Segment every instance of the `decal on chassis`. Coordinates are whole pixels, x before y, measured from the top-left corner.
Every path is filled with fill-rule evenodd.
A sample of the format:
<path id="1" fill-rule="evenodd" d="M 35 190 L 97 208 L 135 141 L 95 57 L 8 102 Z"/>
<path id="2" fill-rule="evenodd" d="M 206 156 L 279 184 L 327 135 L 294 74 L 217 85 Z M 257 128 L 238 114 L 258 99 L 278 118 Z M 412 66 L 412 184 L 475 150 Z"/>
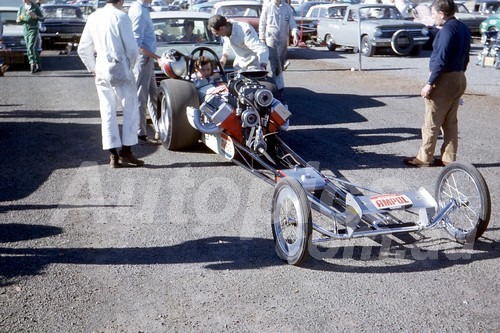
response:
<path id="1" fill-rule="evenodd" d="M 385 194 L 373 196 L 369 198 L 372 203 L 376 208 L 380 210 L 389 209 L 395 209 L 408 208 L 412 207 L 413 203 L 409 197 L 403 194 Z"/>

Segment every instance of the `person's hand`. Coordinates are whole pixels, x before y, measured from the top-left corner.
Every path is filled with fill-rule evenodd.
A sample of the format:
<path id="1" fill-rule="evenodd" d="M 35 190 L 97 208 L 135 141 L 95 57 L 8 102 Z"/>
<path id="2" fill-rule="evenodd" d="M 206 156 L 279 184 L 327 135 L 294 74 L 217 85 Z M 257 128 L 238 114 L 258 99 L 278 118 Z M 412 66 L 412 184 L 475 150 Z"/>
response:
<path id="1" fill-rule="evenodd" d="M 421 97 L 429 99 L 430 98 L 430 94 L 432 90 L 432 86 L 429 84 L 427 84 L 422 88 L 421 93 Z"/>
<path id="2" fill-rule="evenodd" d="M 297 46 L 299 44 L 299 40 L 298 36 L 294 34 L 293 38 L 293 42 L 294 46 Z"/>
<path id="3" fill-rule="evenodd" d="M 224 68 L 227 60 L 227 58 L 224 54 L 220 59 L 220 63 L 223 68 Z"/>
<path id="4" fill-rule="evenodd" d="M 29 12 L 30 17 L 34 19 L 38 17 L 37 16 L 34 12 Z"/>

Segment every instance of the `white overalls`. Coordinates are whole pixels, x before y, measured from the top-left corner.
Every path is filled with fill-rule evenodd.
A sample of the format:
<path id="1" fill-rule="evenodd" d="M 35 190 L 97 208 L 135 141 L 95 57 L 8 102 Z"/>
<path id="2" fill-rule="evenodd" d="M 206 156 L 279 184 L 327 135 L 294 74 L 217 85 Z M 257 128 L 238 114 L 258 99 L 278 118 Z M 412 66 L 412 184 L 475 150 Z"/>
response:
<path id="1" fill-rule="evenodd" d="M 89 72 L 95 73 L 95 82 L 100 104 L 102 139 L 103 150 L 135 145 L 138 141 L 137 134 L 139 126 L 139 117 L 136 87 L 132 69 L 139 55 L 138 47 L 133 35 L 131 21 L 125 13 L 108 3 L 104 8 L 98 10 L 89 16 L 80 40 L 78 51 L 79 56 Z M 114 82 L 110 66 L 113 62 L 122 64 L 122 74 L 119 82 Z M 120 139 L 117 117 L 117 100 L 123 109 L 123 118 L 122 139 Z"/>

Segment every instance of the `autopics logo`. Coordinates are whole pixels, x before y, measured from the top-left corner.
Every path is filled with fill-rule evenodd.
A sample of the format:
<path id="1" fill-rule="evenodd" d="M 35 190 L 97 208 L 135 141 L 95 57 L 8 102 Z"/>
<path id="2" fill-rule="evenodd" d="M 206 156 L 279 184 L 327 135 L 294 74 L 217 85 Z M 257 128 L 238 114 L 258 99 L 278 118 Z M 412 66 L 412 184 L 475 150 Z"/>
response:
<path id="1" fill-rule="evenodd" d="M 51 218 L 50 225 L 62 225 L 72 216 L 71 212 L 77 210 L 79 215 L 86 211 L 85 219 L 86 223 L 99 224 L 153 224 L 157 223 L 166 224 L 173 228 L 180 224 L 190 226 L 192 235 L 207 233 L 208 228 L 217 234 L 217 226 L 232 224 L 236 233 L 241 239 L 251 239 L 257 237 L 268 237 L 272 192 L 272 188 L 257 178 L 251 177 L 241 180 L 220 176 L 210 176 L 200 177 L 199 169 L 186 166 L 174 170 L 169 178 L 156 178 L 122 177 L 117 185 L 115 176 L 111 183 L 103 170 L 94 161 L 82 164 L 76 171 Z M 376 259 L 447 260 L 470 259 L 473 243 L 464 245 L 452 242 L 447 238 L 447 243 L 452 245 L 445 249 L 438 247 L 442 241 L 443 231 L 425 231 L 426 234 L 437 233 L 434 244 L 420 233 L 402 236 L 388 236 L 350 240 L 334 240 L 326 246 L 322 242 L 309 244 L 309 254 L 315 259 L 346 259 L 371 260 Z M 410 187 L 395 176 L 382 179 L 378 178 L 372 185 L 380 185 L 384 188 L 405 188 Z M 354 186 L 350 191 L 354 195 L 360 194 Z M 323 174 L 334 174 L 330 171 L 322 170 Z M 220 166 L 227 168 L 226 162 Z"/>

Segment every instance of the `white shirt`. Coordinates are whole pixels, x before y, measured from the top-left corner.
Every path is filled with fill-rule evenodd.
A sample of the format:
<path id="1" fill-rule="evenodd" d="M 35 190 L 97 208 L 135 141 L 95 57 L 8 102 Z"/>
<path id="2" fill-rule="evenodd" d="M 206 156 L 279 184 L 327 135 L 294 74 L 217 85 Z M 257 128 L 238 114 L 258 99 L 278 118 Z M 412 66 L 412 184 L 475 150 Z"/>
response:
<path id="1" fill-rule="evenodd" d="M 124 62 L 132 69 L 139 55 L 139 50 L 133 34 L 131 21 L 127 14 L 108 3 L 104 8 L 96 11 L 89 16 L 81 37 L 78 49 L 78 53 L 89 72 L 96 73 L 96 77 L 99 77 L 102 70 L 106 70 L 105 63 L 114 61 L 113 59 Z M 93 57 L 96 52 L 97 57 Z"/>
<path id="2" fill-rule="evenodd" d="M 298 32 L 297 25 L 294 19 L 292 8 L 285 2 L 283 2 L 279 5 L 275 4 L 274 0 L 272 0 L 265 3 L 262 12 L 259 25 L 259 36 L 261 40 L 265 40 L 269 44 L 270 41 L 278 41 L 285 45 L 288 45 L 289 35 L 289 31 L 292 30 L 292 33 L 298 36 Z"/>
<path id="3" fill-rule="evenodd" d="M 223 37 L 224 42 L 223 47 L 223 54 L 230 54 L 229 50 L 232 49 L 235 55 L 234 65 L 235 69 L 241 69 L 260 68 L 260 64 L 265 64 L 267 65 L 269 57 L 269 52 L 266 45 L 260 41 L 255 30 L 248 23 L 242 22 L 232 22 L 232 31 L 230 37 Z"/>

